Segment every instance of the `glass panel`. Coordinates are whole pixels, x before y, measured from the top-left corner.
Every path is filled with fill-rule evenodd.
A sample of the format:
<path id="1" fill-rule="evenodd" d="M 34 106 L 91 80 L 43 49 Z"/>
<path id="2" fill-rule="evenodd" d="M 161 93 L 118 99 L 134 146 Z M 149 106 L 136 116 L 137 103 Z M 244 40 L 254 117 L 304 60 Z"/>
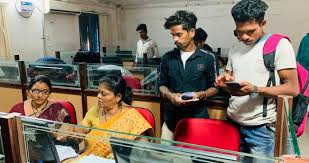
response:
<path id="1" fill-rule="evenodd" d="M 31 63 L 26 63 L 27 81 L 30 82 L 30 79 L 37 75 L 44 75 L 48 77 L 51 81 L 53 86 L 64 86 L 79 87 L 80 83 L 79 73 L 79 69 L 78 65 L 64 64 L 51 64 Z"/>
<path id="2" fill-rule="evenodd" d="M 13 57 L 9 56 L 0 56 L 0 61 L 12 61 L 10 62 L 16 61 L 14 59 L 14 55 Z"/>
<path id="3" fill-rule="evenodd" d="M 20 78 L 19 71 L 18 62 L 10 61 L 0 61 L 0 81 L 2 82 L 13 83 L 17 84 L 20 83 Z"/>
<path id="4" fill-rule="evenodd" d="M 5 163 L 5 155 L 4 151 L 5 151 L 3 144 L 2 132 L 8 132 L 4 130 L 6 129 L 3 130 L 2 126 L 0 126 L 0 163 Z M 7 119 L 5 116 L 9 114 L 7 113 L 0 112 L 0 118 L 2 122 L 2 118 L 5 119 Z"/>
<path id="5" fill-rule="evenodd" d="M 120 47 L 116 46 L 110 46 L 112 47 L 107 47 L 106 50 L 106 54 L 107 56 L 111 56 L 116 55 L 122 57 L 122 56 L 125 57 L 133 57 L 131 56 L 135 57 L 135 53 L 136 47 L 132 48 L 125 48 L 118 46 Z M 103 53 L 103 50 L 101 50 L 101 51 L 103 55 L 101 56 L 105 55 Z"/>
<path id="6" fill-rule="evenodd" d="M 25 145 L 25 155 L 28 161 L 33 160 L 56 161 L 62 160 L 66 157 L 69 162 L 95 162 L 106 161 L 115 162 L 114 159 L 116 159 L 118 163 L 123 163 L 134 162 L 138 163 L 147 162 L 170 163 L 203 162 L 240 162 L 240 158 L 245 156 L 253 159 L 258 162 L 269 162 L 280 161 L 280 158 L 265 158 L 237 152 L 196 145 L 173 141 L 169 141 L 161 140 L 158 138 L 136 135 L 114 131 L 94 128 L 90 128 L 54 122 L 26 117 L 28 118 L 22 118 L 23 130 Z M 102 125 L 102 128 L 108 128 L 113 124 L 107 123 Z M 168 143 L 175 145 L 164 145 Z"/>
<path id="7" fill-rule="evenodd" d="M 289 103 L 288 104 L 288 100 L 285 96 L 284 100 L 285 112 L 285 117 L 287 117 L 287 122 L 286 127 L 288 130 L 288 134 L 287 132 L 288 137 L 287 142 L 287 154 L 291 154 L 300 156 L 300 150 L 299 148 L 297 139 L 296 134 L 294 129 L 294 125 L 292 117 L 292 114 L 290 114 Z"/>
<path id="8" fill-rule="evenodd" d="M 88 79 L 88 87 L 91 89 L 97 89 L 99 83 L 99 79 L 106 75 L 115 75 L 117 76 L 122 75 L 122 76 L 126 81 L 128 85 L 132 88 L 134 93 L 150 94 L 157 95 L 158 93 L 158 77 L 159 79 L 157 68 L 155 67 L 126 67 L 115 65 L 94 64 L 92 65 L 87 65 Z"/>
<path id="9" fill-rule="evenodd" d="M 0 163 L 4 163 L 5 161 L 5 156 L 4 151 L 2 138 L 2 134 L 1 133 L 2 133 L 2 129 L 0 125 L 0 162 Z"/>
<path id="10" fill-rule="evenodd" d="M 78 51 L 60 51 L 60 59 L 64 61 L 65 63 L 70 64 L 73 62 L 73 59 L 77 52 Z"/>

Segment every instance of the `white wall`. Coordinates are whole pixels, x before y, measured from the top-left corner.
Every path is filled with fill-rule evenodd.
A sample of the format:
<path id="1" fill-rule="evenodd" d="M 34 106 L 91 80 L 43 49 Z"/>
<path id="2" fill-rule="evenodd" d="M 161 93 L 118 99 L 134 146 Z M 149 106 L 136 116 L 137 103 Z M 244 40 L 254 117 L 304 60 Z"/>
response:
<path id="1" fill-rule="evenodd" d="M 48 13 L 50 14 L 45 14 L 45 21 L 44 19 L 46 43 L 47 54 L 53 56 L 55 55 L 55 51 L 76 51 L 81 48 L 80 47 L 79 23 L 78 15 L 76 14 L 70 14 L 52 13 Z"/>
<path id="2" fill-rule="evenodd" d="M 118 33 L 116 29 L 118 28 L 117 17 L 116 11 L 116 7 L 112 5 L 108 5 L 100 4 L 95 3 L 90 0 L 86 0 L 88 1 L 80 1 L 77 3 L 72 3 L 55 1 L 51 1 L 51 9 L 54 9 L 67 11 L 82 12 L 91 13 L 95 13 L 101 15 L 108 15 L 108 23 L 107 21 L 109 28 L 110 46 L 117 46 L 118 44 Z"/>
<path id="3" fill-rule="evenodd" d="M 38 7 L 34 11 L 34 12 L 30 18 L 24 18 L 19 15 L 16 11 L 15 6 L 15 0 L 8 0 L 8 7 L 7 11 L 8 19 L 8 31 L 10 39 L 12 52 L 11 56 L 19 54 L 21 60 L 29 61 L 33 61 L 39 58 L 44 56 L 43 26 L 44 22 L 44 14 L 39 10 L 43 10 L 43 0 L 34 0 L 34 1 Z M 61 18 L 56 21 L 64 22 L 62 21 L 72 21 L 69 23 L 63 24 L 65 31 L 54 32 L 59 29 L 61 25 L 52 28 L 45 34 L 51 39 L 55 41 L 47 40 L 47 53 L 52 55 L 52 51 L 59 48 L 60 50 L 75 49 L 78 41 L 79 43 L 79 35 L 75 33 L 78 29 L 78 23 L 77 26 L 77 30 L 75 27 L 68 36 L 65 32 L 73 29 L 68 29 L 76 24 L 76 19 Z M 104 15 L 108 15 L 110 28 L 111 31 L 113 27 L 117 27 L 116 8 L 112 5 L 95 4 L 89 1 L 91 0 L 83 1 L 74 4 L 72 3 L 55 1 L 51 0 L 50 8 L 59 10 L 81 12 L 93 12 L 98 13 Z M 111 46 L 115 46 L 118 45 L 118 33 L 116 32 L 114 33 L 110 31 L 110 38 Z M 73 37 L 74 41 L 68 43 L 69 37 Z M 52 18 L 47 17 L 47 24 Z M 58 37 L 54 36 L 55 32 L 59 37 Z M 65 38 L 65 41 L 60 39 Z M 76 35 L 72 36 L 74 32 Z"/>
<path id="4" fill-rule="evenodd" d="M 42 56 L 43 56 L 43 39 L 42 41 L 43 34 L 43 13 L 36 8 L 33 13 L 31 17 L 27 18 L 22 17 L 16 12 L 15 5 L 15 0 L 9 0 L 8 8 L 7 12 L 8 18 L 8 30 L 11 43 L 11 49 L 12 55 L 20 55 L 20 60 L 34 60 Z M 37 6 L 42 10 L 42 1 L 35 1 Z"/>
<path id="5" fill-rule="evenodd" d="M 296 0 L 298 1 L 290 0 L 281 0 L 279 1 L 271 1 L 269 12 L 266 19 L 267 19 L 268 23 L 268 31 L 275 33 L 283 33 L 289 36 L 296 52 L 298 51 L 298 47 L 300 43 L 301 40 L 305 34 L 309 32 L 309 11 L 308 7 L 309 5 L 309 1 L 307 0 Z"/>
<path id="6" fill-rule="evenodd" d="M 173 47 L 173 42 L 168 30 L 163 29 L 163 25 L 165 21 L 165 17 L 172 15 L 176 11 L 182 9 L 193 11 L 197 15 L 198 19 L 197 27 L 202 27 L 206 29 L 209 35 L 208 42 L 212 47 L 220 47 L 227 48 L 231 46 L 235 40 L 233 35 L 234 23 L 231 16 L 230 11 L 233 5 L 228 3 L 207 5 L 203 4 L 193 3 L 185 8 L 186 2 L 138 6 L 137 7 L 117 8 L 112 5 L 98 5 L 88 1 L 80 1 L 76 4 L 65 2 L 51 1 L 50 8 L 59 10 L 83 12 L 95 12 L 104 15 L 108 15 L 108 32 L 110 39 L 109 46 L 115 46 L 120 45 L 122 49 L 128 49 L 135 50 L 138 36 L 135 30 L 137 25 L 145 22 L 148 26 L 149 36 L 156 40 L 160 48 L 160 53 L 162 54 Z M 43 44 L 43 14 L 36 8 L 31 18 L 24 18 L 18 15 L 15 9 L 15 0 L 10 0 L 8 6 L 8 22 L 9 34 L 11 42 L 12 55 L 19 54 L 22 60 L 34 60 L 43 56 L 44 49 Z M 309 32 L 309 13 L 307 8 L 309 5 L 309 0 L 300 0 L 296 1 L 290 0 L 278 0 L 276 1 L 266 0 L 270 7 L 267 13 L 266 19 L 268 23 L 267 31 L 286 34 L 290 36 L 295 49 L 297 50 L 300 41 L 304 34 Z M 56 40 L 53 48 L 48 48 L 49 54 L 57 46 L 64 48 L 73 49 L 77 44 L 78 36 L 72 36 L 76 32 L 76 28 L 70 35 L 76 39 L 73 43 L 60 43 L 64 46 L 58 44 L 61 40 Z M 66 28 L 71 28 L 68 26 L 75 24 L 76 20 L 71 19 L 71 24 L 65 24 Z M 38 6 L 42 7 L 41 0 L 37 0 Z"/>
<path id="7" fill-rule="evenodd" d="M 122 23 L 126 30 L 124 39 L 121 43 L 122 48 L 134 49 L 136 47 L 136 43 L 138 36 L 135 30 L 138 24 L 142 23 L 146 23 L 148 27 L 148 32 L 149 36 L 156 40 L 159 46 L 161 55 L 169 49 L 173 47 L 173 42 L 168 30 L 165 30 L 163 26 L 165 19 L 163 19 L 175 13 L 175 11 L 182 9 L 192 11 L 196 14 L 198 18 L 197 27 L 201 27 L 207 30 L 208 35 L 209 34 L 207 42 L 213 47 L 220 47 L 227 48 L 231 46 L 235 40 L 233 33 L 235 26 L 230 11 L 234 4 L 217 4 L 207 5 L 203 4 L 185 7 L 186 2 L 181 3 L 174 3 L 154 5 L 152 6 L 148 5 L 124 8 L 124 20 Z M 283 33 L 291 37 L 291 40 L 296 51 L 300 41 L 304 34 L 309 32 L 309 14 L 308 10 L 309 2 L 308 0 L 300 0 L 296 1 L 290 0 L 279 0 L 277 1 L 267 1 L 270 7 L 267 12 L 266 18 L 268 22 L 267 31 L 275 33 Z"/>

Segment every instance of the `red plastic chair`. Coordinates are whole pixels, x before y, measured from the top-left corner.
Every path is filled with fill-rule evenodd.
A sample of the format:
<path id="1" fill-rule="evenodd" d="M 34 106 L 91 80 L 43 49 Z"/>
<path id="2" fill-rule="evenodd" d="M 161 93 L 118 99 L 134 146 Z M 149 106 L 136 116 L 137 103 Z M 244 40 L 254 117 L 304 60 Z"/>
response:
<path id="1" fill-rule="evenodd" d="M 141 89 L 140 79 L 136 77 L 132 76 L 123 76 L 123 78 L 126 82 L 127 86 L 131 87 L 133 89 Z"/>
<path id="2" fill-rule="evenodd" d="M 134 107 L 134 109 L 135 109 L 147 120 L 150 125 L 151 125 L 152 129 L 151 133 L 149 133 L 150 135 L 148 136 L 154 136 L 155 130 L 155 119 L 152 113 L 152 112 L 147 109 L 139 107 Z"/>
<path id="3" fill-rule="evenodd" d="M 77 124 L 76 112 L 74 107 L 73 104 L 67 101 L 59 101 L 67 110 L 69 113 L 71 118 L 71 122 L 69 123 L 73 124 Z"/>
<path id="4" fill-rule="evenodd" d="M 193 118 L 187 118 L 189 119 L 184 119 L 179 122 L 176 127 L 175 134 L 175 140 L 178 141 L 210 147 L 228 150 L 236 151 L 240 151 L 240 137 L 239 130 L 234 126 L 226 121 L 220 120 L 211 119 Z M 177 145 L 182 147 L 189 148 L 199 149 L 201 148 L 196 148 L 189 146 L 181 145 Z"/>

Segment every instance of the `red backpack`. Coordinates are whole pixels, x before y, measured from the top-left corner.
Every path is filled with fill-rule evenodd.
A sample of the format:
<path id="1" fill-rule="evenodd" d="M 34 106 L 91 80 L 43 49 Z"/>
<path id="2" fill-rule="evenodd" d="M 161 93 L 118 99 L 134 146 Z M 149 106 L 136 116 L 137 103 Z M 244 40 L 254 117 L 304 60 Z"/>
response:
<path id="1" fill-rule="evenodd" d="M 309 79 L 308 70 L 305 69 L 302 65 L 297 62 L 297 69 L 299 85 L 299 90 L 300 92 L 298 96 L 293 98 L 292 118 L 295 128 L 297 136 L 301 136 L 304 131 L 306 122 L 308 117 L 308 113 L 309 93 L 309 87 L 308 89 Z M 276 85 L 275 76 L 275 55 L 277 46 L 281 39 L 285 38 L 289 40 L 290 41 L 288 37 L 283 35 L 276 34 L 272 34 L 266 41 L 264 46 L 263 49 L 263 56 L 264 64 L 267 69 L 269 72 L 269 78 L 267 83 L 267 87 L 274 86 Z M 267 102 L 268 98 L 264 96 L 263 105 L 263 117 L 267 117 Z"/>

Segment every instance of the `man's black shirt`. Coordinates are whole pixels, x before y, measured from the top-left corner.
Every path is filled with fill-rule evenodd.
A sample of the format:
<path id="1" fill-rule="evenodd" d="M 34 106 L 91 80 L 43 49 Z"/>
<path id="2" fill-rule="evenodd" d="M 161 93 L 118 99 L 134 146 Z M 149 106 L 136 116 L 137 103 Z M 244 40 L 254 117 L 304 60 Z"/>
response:
<path id="1" fill-rule="evenodd" d="M 213 52 L 213 50 L 208 44 L 204 44 L 203 49 L 207 50 L 208 51 Z"/>
<path id="2" fill-rule="evenodd" d="M 185 69 L 184 69 L 180 54 L 180 49 L 175 49 L 168 52 L 163 56 L 160 67 L 160 75 L 159 86 L 166 86 L 170 91 L 174 93 L 193 92 L 203 91 L 211 87 L 214 87 L 215 78 L 216 78 L 215 70 L 216 64 L 214 55 L 204 50 L 198 49 L 192 54 L 186 62 Z"/>
<path id="3" fill-rule="evenodd" d="M 163 56 L 160 66 L 160 75 L 159 86 L 166 86 L 170 91 L 174 93 L 193 92 L 204 91 L 211 87 L 214 87 L 215 78 L 216 78 L 215 62 L 215 58 L 213 54 L 201 49 L 197 49 L 187 60 L 185 64 L 185 69 L 184 69 L 180 54 L 180 50 L 176 49 L 168 52 Z M 208 113 L 204 102 L 200 101 L 192 105 L 178 107 L 173 105 L 170 101 L 166 101 L 163 103 L 164 113 L 164 120 L 170 130 L 173 131 L 180 120 L 184 118 L 209 118 Z"/>

